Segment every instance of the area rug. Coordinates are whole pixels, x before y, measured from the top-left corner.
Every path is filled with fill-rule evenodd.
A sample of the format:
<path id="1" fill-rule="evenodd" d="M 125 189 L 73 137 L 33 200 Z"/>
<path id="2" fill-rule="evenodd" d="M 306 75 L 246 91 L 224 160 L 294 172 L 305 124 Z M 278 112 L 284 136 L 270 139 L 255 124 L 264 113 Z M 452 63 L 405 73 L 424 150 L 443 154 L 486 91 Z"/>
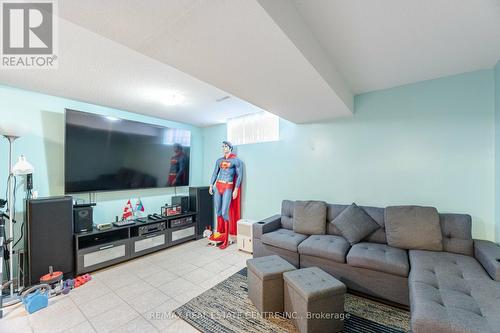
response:
<path id="1" fill-rule="evenodd" d="M 247 296 L 247 271 L 243 269 L 217 285 L 175 310 L 176 314 L 201 332 L 226 333 L 248 332 L 253 333 L 275 332 L 273 333 L 298 332 L 290 320 L 280 316 L 265 318 L 261 317 Z M 349 314 L 344 323 L 344 333 L 399 333 L 409 331 L 409 312 L 374 301 L 347 293 L 344 310 Z"/>

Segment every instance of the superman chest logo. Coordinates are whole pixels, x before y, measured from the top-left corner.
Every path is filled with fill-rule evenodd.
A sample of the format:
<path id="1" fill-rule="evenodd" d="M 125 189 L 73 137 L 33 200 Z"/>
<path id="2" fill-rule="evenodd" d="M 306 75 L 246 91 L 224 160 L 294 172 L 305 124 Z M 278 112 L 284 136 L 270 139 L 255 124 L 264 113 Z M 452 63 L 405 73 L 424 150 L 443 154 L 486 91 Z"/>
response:
<path id="1" fill-rule="evenodd" d="M 231 168 L 229 167 L 233 164 L 231 162 L 227 161 L 222 161 L 220 164 L 220 168 L 225 169 Z"/>

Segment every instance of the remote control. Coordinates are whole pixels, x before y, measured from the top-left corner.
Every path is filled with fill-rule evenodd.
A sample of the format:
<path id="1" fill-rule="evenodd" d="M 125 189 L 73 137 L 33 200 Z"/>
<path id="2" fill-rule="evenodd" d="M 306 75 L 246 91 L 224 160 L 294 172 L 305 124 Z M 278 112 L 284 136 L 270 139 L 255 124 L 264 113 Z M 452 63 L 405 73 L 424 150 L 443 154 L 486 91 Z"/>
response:
<path id="1" fill-rule="evenodd" d="M 130 225 L 135 224 L 135 221 L 133 220 L 121 220 L 123 221 L 113 222 L 113 225 L 117 227 L 121 227 Z"/>

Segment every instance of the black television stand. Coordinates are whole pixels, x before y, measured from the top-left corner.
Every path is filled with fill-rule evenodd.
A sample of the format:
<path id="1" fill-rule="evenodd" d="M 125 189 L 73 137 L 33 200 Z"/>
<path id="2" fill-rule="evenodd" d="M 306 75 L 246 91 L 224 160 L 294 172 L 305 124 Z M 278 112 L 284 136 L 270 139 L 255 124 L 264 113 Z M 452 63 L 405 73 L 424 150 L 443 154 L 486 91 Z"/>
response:
<path id="1" fill-rule="evenodd" d="M 188 212 L 179 215 L 164 217 L 161 219 L 153 220 L 149 219 L 145 222 L 137 222 L 133 224 L 121 227 L 114 226 L 110 229 L 101 231 L 95 229 L 89 232 L 75 234 L 76 272 L 77 275 L 97 270 L 118 263 L 195 239 L 197 238 L 197 225 L 196 221 L 198 217 L 198 212 Z"/>

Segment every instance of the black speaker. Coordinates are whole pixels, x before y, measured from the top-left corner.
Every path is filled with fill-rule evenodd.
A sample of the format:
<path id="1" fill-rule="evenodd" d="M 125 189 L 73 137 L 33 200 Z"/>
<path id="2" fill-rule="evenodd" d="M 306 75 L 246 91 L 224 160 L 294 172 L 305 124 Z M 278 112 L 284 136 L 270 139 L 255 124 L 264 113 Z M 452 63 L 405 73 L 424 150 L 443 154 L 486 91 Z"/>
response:
<path id="1" fill-rule="evenodd" d="M 209 193 L 209 187 L 189 187 L 189 198 L 191 210 L 195 210 L 198 214 L 197 221 L 197 237 L 198 239 L 203 237 L 203 233 L 207 226 L 210 226 L 213 231 L 214 217 L 213 197 Z"/>
<path id="2" fill-rule="evenodd" d="M 188 212 L 190 208 L 190 201 L 188 196 L 173 196 L 172 199 L 172 205 L 180 205 L 181 207 L 181 212 L 184 213 Z"/>
<path id="3" fill-rule="evenodd" d="M 49 266 L 53 266 L 53 271 L 62 271 L 65 277 L 73 277 L 74 271 L 74 251 L 73 228 L 73 206 L 72 197 L 67 196 L 63 197 L 58 197 L 28 200 L 27 209 L 28 263 L 28 271 L 26 285 L 31 285 L 39 283 L 40 277 L 48 273 Z"/>
<path id="4" fill-rule="evenodd" d="M 83 207 L 73 207 L 74 233 L 78 233 L 92 231 L 93 229 L 93 206 L 85 206 Z"/>

